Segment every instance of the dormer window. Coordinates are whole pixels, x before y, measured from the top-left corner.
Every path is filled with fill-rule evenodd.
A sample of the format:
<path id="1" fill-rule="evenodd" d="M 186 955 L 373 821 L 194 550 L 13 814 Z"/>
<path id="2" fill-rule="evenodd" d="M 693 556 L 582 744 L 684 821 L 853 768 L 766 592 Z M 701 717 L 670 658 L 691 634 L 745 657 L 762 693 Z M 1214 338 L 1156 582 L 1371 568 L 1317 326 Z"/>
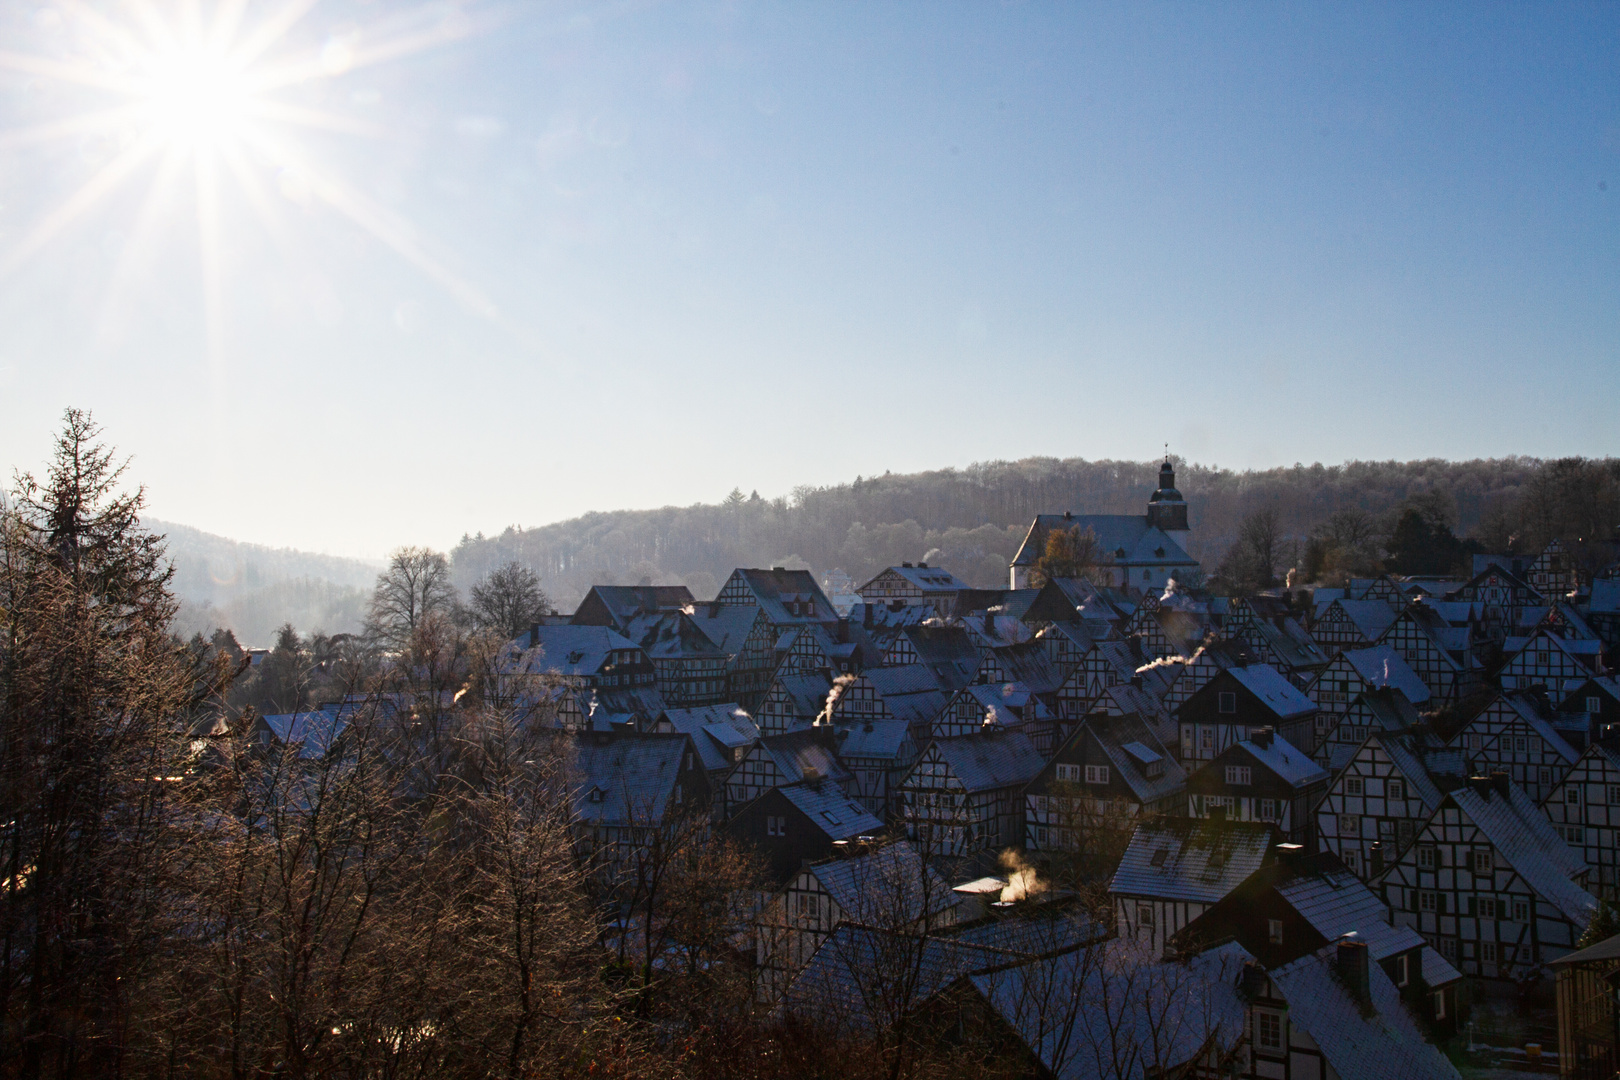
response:
<path id="1" fill-rule="evenodd" d="M 1218 713 L 1230 715 L 1237 713 L 1237 697 L 1235 692 L 1218 692 Z"/>
<path id="2" fill-rule="evenodd" d="M 593 786 L 588 793 L 588 801 L 595 803 L 599 803 L 603 801 L 604 793 L 600 787 Z"/>

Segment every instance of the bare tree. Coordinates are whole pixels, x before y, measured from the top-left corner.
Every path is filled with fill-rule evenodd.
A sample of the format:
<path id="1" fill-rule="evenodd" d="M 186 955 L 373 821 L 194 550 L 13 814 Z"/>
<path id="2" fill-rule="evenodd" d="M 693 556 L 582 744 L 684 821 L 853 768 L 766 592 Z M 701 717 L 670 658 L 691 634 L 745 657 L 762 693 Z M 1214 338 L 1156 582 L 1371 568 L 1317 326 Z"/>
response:
<path id="1" fill-rule="evenodd" d="M 368 619 L 368 633 L 381 644 L 392 649 L 399 649 L 427 617 L 436 612 L 447 612 L 454 607 L 456 596 L 450 577 L 450 565 L 444 554 L 420 547 L 402 547 L 392 553 L 388 567 L 378 578 L 372 597 Z"/>
<path id="2" fill-rule="evenodd" d="M 469 612 L 478 627 L 512 638 L 525 632 L 551 610 L 550 600 L 542 589 L 539 577 L 531 570 L 516 562 L 510 562 L 492 572 L 470 590 Z"/>

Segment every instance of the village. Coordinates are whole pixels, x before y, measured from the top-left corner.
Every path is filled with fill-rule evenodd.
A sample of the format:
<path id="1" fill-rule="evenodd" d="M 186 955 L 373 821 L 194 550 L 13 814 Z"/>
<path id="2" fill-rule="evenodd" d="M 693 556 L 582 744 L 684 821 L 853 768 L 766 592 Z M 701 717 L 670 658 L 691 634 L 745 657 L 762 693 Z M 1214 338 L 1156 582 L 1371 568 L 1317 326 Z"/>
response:
<path id="1" fill-rule="evenodd" d="M 1620 831 L 1620 564 L 1587 577 L 1558 539 L 1534 554 L 1473 556 L 1471 577 L 1382 576 L 1221 598 L 1199 588 L 1186 506 L 1168 459 L 1142 515 L 1042 514 L 1032 522 L 1003 589 L 970 588 L 943 566 L 903 562 L 858 585 L 790 568 L 737 568 L 712 599 L 673 585 L 595 586 L 573 613 L 546 616 L 503 648 L 500 673 L 571 745 L 573 841 L 581 857 L 621 866 L 684 821 L 750 846 L 769 869 L 734 946 L 752 959 L 756 1001 L 777 1015 L 858 1033 L 906 1022 L 940 1040 L 977 1040 L 1047 1076 L 1180 1075 L 1282 1078 L 1459 1076 L 1458 1065 L 1606 1078 L 1615 1072 Z M 342 731 L 342 703 L 311 713 L 261 716 L 258 741 L 288 745 Z M 649 929 L 627 918 L 619 948 Z M 1063 553 L 1094 552 L 1080 567 Z"/>

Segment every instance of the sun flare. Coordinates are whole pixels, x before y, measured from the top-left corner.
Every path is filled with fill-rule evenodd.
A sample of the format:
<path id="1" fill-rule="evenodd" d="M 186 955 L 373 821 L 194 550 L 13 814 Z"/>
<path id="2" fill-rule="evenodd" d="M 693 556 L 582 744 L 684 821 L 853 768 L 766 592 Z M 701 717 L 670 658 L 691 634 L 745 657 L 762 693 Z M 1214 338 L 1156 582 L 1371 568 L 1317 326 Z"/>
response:
<path id="1" fill-rule="evenodd" d="M 241 139 L 256 111 L 256 90 L 249 68 L 220 49 L 197 45 L 152 56 L 147 70 L 132 88 L 138 111 L 152 135 L 173 148 L 214 149 Z"/>

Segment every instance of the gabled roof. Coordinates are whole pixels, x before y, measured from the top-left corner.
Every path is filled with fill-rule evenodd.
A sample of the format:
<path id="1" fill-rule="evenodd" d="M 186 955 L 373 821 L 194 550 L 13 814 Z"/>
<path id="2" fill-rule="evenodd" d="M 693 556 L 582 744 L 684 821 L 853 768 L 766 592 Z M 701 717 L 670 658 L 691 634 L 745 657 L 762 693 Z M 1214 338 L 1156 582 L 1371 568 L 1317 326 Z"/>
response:
<path id="1" fill-rule="evenodd" d="M 1178 818 L 1157 818 L 1138 824 L 1110 885 L 1110 894 L 1211 903 L 1218 901 L 1273 857 L 1276 830 L 1267 823 Z"/>
<path id="2" fill-rule="evenodd" d="M 1369 947 L 1372 959 L 1379 961 L 1425 944 L 1425 939 L 1412 927 L 1391 925 L 1389 909 L 1383 900 L 1332 855 L 1297 860 L 1297 868 L 1289 865 L 1292 859 L 1278 862 L 1279 879 L 1274 888 L 1309 924 L 1330 942 L 1353 932 Z"/>
<path id="3" fill-rule="evenodd" d="M 667 724 L 675 731 L 691 736 L 706 769 L 710 771 L 729 770 L 735 763 L 734 750 L 749 746 L 760 739 L 759 730 L 748 713 L 734 702 L 679 709 L 665 709 L 660 716 L 660 724 Z"/>
<path id="4" fill-rule="evenodd" d="M 948 691 L 969 684 L 975 676 L 981 659 L 980 649 L 963 626 L 926 625 L 904 630 L 904 634 L 918 655 L 918 662 L 929 670 L 940 688 Z"/>
<path id="5" fill-rule="evenodd" d="M 690 616 L 677 611 L 634 615 L 622 626 L 625 637 L 639 646 L 652 659 L 726 656 L 726 652 L 709 639 Z"/>
<path id="6" fill-rule="evenodd" d="M 1620 578 L 1604 579 L 1599 578 L 1592 582 L 1588 608 L 1589 612 L 1595 614 L 1620 615 Z"/>
<path id="7" fill-rule="evenodd" d="M 801 783 L 785 786 L 779 789 L 786 798 L 832 840 L 844 840 L 881 833 L 885 825 L 831 781 L 812 784 Z"/>
<path id="8" fill-rule="evenodd" d="M 1506 797 L 1487 779 L 1456 788 L 1448 796 L 1537 895 L 1551 904 L 1578 927 L 1584 927 L 1596 909 L 1597 899 L 1573 880 L 1587 870 L 1583 856 L 1570 848 L 1532 799 L 1518 785 L 1508 782 Z"/>
<path id="9" fill-rule="evenodd" d="M 889 716 L 866 719 L 860 718 L 836 721 L 833 726 L 838 756 L 842 759 L 857 758 L 899 761 L 911 744 L 909 724 L 904 720 Z"/>
<path id="10" fill-rule="evenodd" d="M 1270 972 L 1271 981 L 1288 1004 L 1289 1022 L 1310 1034 L 1336 1075 L 1367 1080 L 1458 1080 L 1459 1074 L 1437 1047 L 1428 1043 L 1401 999 L 1399 992 L 1379 965 L 1368 964 L 1370 1008 L 1363 1008 L 1336 973 L 1336 943 Z"/>
<path id="11" fill-rule="evenodd" d="M 571 619 L 577 625 L 603 625 L 603 619 L 622 632 L 634 616 L 653 613 L 678 613 L 696 601 L 685 585 L 645 586 L 624 586 L 596 585 L 591 588 Z"/>
<path id="12" fill-rule="evenodd" d="M 693 741 L 683 734 L 624 733 L 608 737 L 585 735 L 574 740 L 573 763 L 577 777 L 573 807 L 577 819 L 586 824 L 652 824 L 662 821 L 669 808 L 684 756 Z"/>
<path id="13" fill-rule="evenodd" d="M 1185 770 L 1148 726 L 1138 716 L 1093 716 L 1086 719 L 1070 739 L 1083 738 L 1088 731 L 1108 757 L 1120 779 L 1129 787 L 1137 801 L 1146 805 L 1169 797 L 1185 788 L 1187 776 Z M 1158 776 L 1148 776 L 1148 767 L 1156 760 L 1161 770 Z"/>
<path id="14" fill-rule="evenodd" d="M 839 616 L 809 570 L 736 568 L 726 585 L 741 581 L 773 625 L 834 622 Z M 814 610 L 802 614 L 785 606 L 790 602 L 797 604 L 810 603 Z"/>
<path id="15" fill-rule="evenodd" d="M 832 733 L 827 729 L 808 728 L 792 732 L 763 736 L 758 752 L 767 753 L 776 766 L 785 784 L 824 778 L 842 785 L 851 780 L 851 775 L 838 759 L 832 745 Z"/>
<path id="16" fill-rule="evenodd" d="M 297 757 L 305 759 L 316 759 L 322 757 L 337 743 L 347 726 L 346 714 L 335 707 L 285 714 L 267 714 L 260 717 L 263 723 L 284 746 L 291 748 L 296 747 Z"/>
<path id="17" fill-rule="evenodd" d="M 940 876 L 925 863 L 908 841 L 898 841 L 864 854 L 841 857 L 813 864 L 807 868 L 842 910 L 847 921 L 867 926 L 898 929 L 954 906 L 959 899 Z"/>
<path id="18" fill-rule="evenodd" d="M 971 793 L 1025 785 L 1039 773 L 1045 761 L 1027 737 L 1018 731 L 999 732 L 991 730 L 984 733 L 936 739 L 932 745 L 967 792 Z"/>
<path id="19" fill-rule="evenodd" d="M 942 567 L 932 567 L 925 565 L 903 564 L 889 567 L 855 590 L 864 596 L 864 591 L 886 575 L 896 575 L 926 594 L 953 594 L 969 586 Z"/>
<path id="20" fill-rule="evenodd" d="M 1211 1041 L 1223 1053 L 1233 1048 L 1245 1034 L 1247 1003 L 1238 993 L 1243 967 L 1253 956 L 1232 941 L 1201 953 L 1185 963 L 1153 957 L 1138 941 L 1118 938 L 1030 963 L 972 975 L 970 983 L 1042 1064 L 1041 1074 L 1064 1080 L 1118 1080 L 1110 1047 L 1139 1045 L 1144 1049 L 1126 1078 L 1139 1080 L 1155 1059 L 1174 1076 Z M 1031 1002 L 1052 1002 L 1044 1009 Z"/>
<path id="21" fill-rule="evenodd" d="M 1421 705 L 1430 702 L 1431 691 L 1400 654 L 1388 645 L 1374 645 L 1366 648 L 1344 651 L 1341 655 L 1364 681 L 1375 687 L 1392 687 L 1399 690 L 1412 705 Z M 1371 602 L 1383 607 L 1380 601 Z"/>
<path id="22" fill-rule="evenodd" d="M 1467 763 L 1462 750 L 1446 746 L 1427 733 L 1409 732 L 1376 732 L 1371 735 L 1407 782 L 1408 787 L 1430 812 L 1436 808 L 1444 794 L 1464 781 L 1467 775 Z"/>
<path id="23" fill-rule="evenodd" d="M 721 605 L 713 603 L 696 605 L 691 618 L 695 626 L 714 644 L 717 649 L 727 655 L 734 655 L 741 650 L 759 614 L 758 607 L 750 605 Z"/>
<path id="24" fill-rule="evenodd" d="M 542 625 L 515 639 L 507 647 L 510 652 L 509 670 L 533 672 L 555 672 L 565 675 L 586 677 L 595 676 L 607 662 L 609 652 L 621 650 L 634 650 L 639 647 L 611 627 L 590 625 Z"/>
<path id="25" fill-rule="evenodd" d="M 1301 751 L 1293 746 L 1279 734 L 1273 734 L 1263 745 L 1252 737 L 1235 744 L 1284 782 L 1297 789 L 1329 780 L 1329 774 Z M 1213 767 L 1213 762 L 1204 767 Z"/>
<path id="26" fill-rule="evenodd" d="M 786 697 L 797 715 L 815 717 L 824 709 L 832 684 L 831 680 L 823 671 L 805 674 L 784 674 L 776 676 L 767 694 L 778 692 Z"/>
<path id="27" fill-rule="evenodd" d="M 1378 639 L 1395 619 L 1397 613 L 1383 600 L 1361 600 L 1339 599 L 1331 606 L 1336 606 L 1367 640 L 1374 641 Z"/>
<path id="28" fill-rule="evenodd" d="M 1227 668 L 1227 672 L 1258 698 L 1281 719 L 1286 720 L 1309 715 L 1317 712 L 1317 706 L 1273 667 L 1266 664 L 1252 664 L 1247 666 Z"/>
<path id="29" fill-rule="evenodd" d="M 1525 694 L 1504 694 L 1503 697 L 1525 724 L 1568 763 L 1573 764 L 1580 756 L 1557 729 L 1537 711 L 1535 697 Z"/>
<path id="30" fill-rule="evenodd" d="M 1156 527 L 1150 525 L 1146 515 L 1083 515 L 1052 514 L 1036 516 L 1011 566 L 1032 566 L 1045 554 L 1047 538 L 1052 530 L 1071 528 L 1090 529 L 1096 537 L 1099 550 L 1112 556 L 1119 563 L 1140 566 L 1198 566 L 1197 561 L 1188 556 L 1178 542 Z"/>

